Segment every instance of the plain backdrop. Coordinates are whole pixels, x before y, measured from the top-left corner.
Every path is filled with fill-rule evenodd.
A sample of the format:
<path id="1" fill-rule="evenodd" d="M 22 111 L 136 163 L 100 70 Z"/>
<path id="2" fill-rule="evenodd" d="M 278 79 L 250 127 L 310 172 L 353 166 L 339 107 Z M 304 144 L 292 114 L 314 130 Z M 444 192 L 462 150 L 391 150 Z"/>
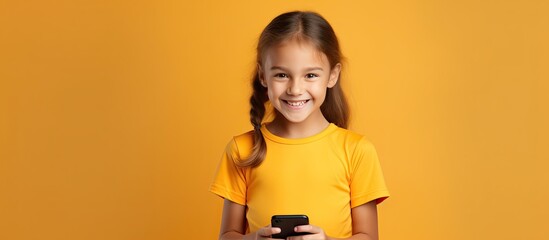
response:
<path id="1" fill-rule="evenodd" d="M 375 144 L 392 196 L 379 206 L 380 239 L 458 240 L 463 239 L 545 239 L 549 213 L 549 140 L 549 1 L 398 0 L 390 1 L 164 1 L 90 1 L 7 1 L 0 1 L 0 239 L 13 240 L 33 239 L 82 240 L 217 239 L 223 200 L 207 191 L 226 143 L 233 136 L 251 129 L 248 119 L 248 100 L 255 45 L 260 32 L 272 18 L 283 12 L 293 10 L 311 10 L 319 12 L 331 22 L 340 40 L 346 59 L 342 81 L 352 106 L 352 129 L 365 135 Z"/>

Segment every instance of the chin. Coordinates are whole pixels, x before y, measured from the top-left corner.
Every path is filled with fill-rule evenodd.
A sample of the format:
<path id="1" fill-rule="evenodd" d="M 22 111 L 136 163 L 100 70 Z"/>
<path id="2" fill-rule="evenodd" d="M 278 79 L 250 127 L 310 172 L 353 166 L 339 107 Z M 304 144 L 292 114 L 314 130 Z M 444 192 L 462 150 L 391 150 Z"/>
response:
<path id="1" fill-rule="evenodd" d="M 307 120 L 306 116 L 305 118 L 298 118 L 286 116 L 284 116 L 284 117 L 288 123 L 297 124 L 305 122 Z"/>

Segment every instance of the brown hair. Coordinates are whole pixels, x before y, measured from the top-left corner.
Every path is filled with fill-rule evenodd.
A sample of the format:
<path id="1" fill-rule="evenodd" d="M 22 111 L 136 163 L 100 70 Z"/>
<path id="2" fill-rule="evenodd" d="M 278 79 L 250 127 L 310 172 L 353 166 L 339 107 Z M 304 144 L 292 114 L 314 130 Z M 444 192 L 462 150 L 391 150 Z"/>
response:
<path id="1" fill-rule="evenodd" d="M 261 66 L 265 54 L 269 48 L 288 39 L 295 38 L 299 40 L 304 40 L 316 46 L 318 50 L 325 54 L 332 68 L 342 60 L 342 55 L 339 46 L 338 40 L 330 24 L 319 14 L 312 12 L 307 12 L 295 11 L 281 14 L 272 20 L 266 27 L 261 34 L 258 42 L 257 51 L 257 65 Z M 256 167 L 260 165 L 266 156 L 266 142 L 260 129 L 265 113 L 265 103 L 268 101 L 267 90 L 261 83 L 257 68 L 254 73 L 252 85 L 253 91 L 250 101 L 251 106 L 250 113 L 250 121 L 254 128 L 254 144 L 250 156 L 243 161 L 237 162 L 238 166 L 243 167 Z M 327 89 L 326 97 L 321 107 L 321 111 L 328 122 L 334 123 L 336 125 L 343 128 L 347 128 L 349 116 L 349 111 L 346 99 L 339 83 L 341 79 L 339 79 L 333 87 Z"/>

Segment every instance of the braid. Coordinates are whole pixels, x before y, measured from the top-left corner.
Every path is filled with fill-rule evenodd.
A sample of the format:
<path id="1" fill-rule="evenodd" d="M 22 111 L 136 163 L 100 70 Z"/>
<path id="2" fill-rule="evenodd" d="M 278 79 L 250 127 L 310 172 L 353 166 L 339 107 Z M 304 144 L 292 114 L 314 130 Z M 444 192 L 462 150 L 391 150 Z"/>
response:
<path id="1" fill-rule="evenodd" d="M 266 145 L 265 140 L 262 133 L 260 129 L 263 118 L 265 114 L 265 103 L 268 99 L 266 92 L 266 88 L 262 86 L 259 78 L 258 73 L 256 73 L 252 84 L 253 86 L 253 92 L 250 98 L 250 103 L 251 107 L 250 112 L 250 121 L 254 128 L 254 143 L 251 155 L 245 160 L 237 163 L 238 166 L 243 167 L 256 167 L 260 165 L 264 159 L 266 155 Z"/>

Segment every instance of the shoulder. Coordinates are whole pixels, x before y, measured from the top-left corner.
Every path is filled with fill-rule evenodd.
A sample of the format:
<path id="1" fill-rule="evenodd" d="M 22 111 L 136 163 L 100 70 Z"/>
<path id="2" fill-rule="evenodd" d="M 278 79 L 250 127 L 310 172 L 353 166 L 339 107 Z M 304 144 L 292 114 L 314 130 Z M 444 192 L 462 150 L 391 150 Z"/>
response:
<path id="1" fill-rule="evenodd" d="M 369 159 L 373 160 L 377 159 L 377 153 L 375 148 L 373 144 L 366 136 L 362 134 L 348 129 L 338 128 L 332 135 L 332 140 L 334 144 L 342 147 L 344 152 L 351 164 L 358 164 Z"/>
<path id="2" fill-rule="evenodd" d="M 233 136 L 232 141 L 233 142 L 240 144 L 253 144 L 253 130 Z"/>
<path id="3" fill-rule="evenodd" d="M 368 140 L 366 136 L 357 132 L 350 130 L 338 127 L 336 131 L 334 132 L 333 136 L 335 141 L 337 141 L 341 143 L 349 150 L 353 151 L 359 149 L 373 149 L 374 147 L 371 141 Z"/>
<path id="4" fill-rule="evenodd" d="M 251 153 L 252 147 L 253 149 L 253 144 L 254 140 L 253 131 L 249 131 L 239 135 L 233 136 L 233 138 L 228 143 L 226 148 L 226 152 L 232 156 L 233 161 L 239 161 L 243 159 L 246 159 Z"/>

